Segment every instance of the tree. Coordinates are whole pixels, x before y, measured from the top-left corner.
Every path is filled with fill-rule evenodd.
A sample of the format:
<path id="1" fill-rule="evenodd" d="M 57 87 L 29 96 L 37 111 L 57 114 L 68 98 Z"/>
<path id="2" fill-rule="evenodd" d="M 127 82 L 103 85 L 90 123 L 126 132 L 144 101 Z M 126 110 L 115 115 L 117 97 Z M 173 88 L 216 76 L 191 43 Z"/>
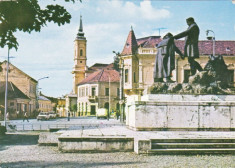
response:
<path id="1" fill-rule="evenodd" d="M 114 68 L 115 70 L 119 71 L 119 61 L 120 61 L 119 57 L 120 53 L 119 52 L 115 55 L 117 56 L 114 56 L 114 64 L 113 62 Z"/>
<path id="2" fill-rule="evenodd" d="M 63 25 L 66 23 L 70 23 L 71 16 L 63 6 L 57 4 L 55 5 L 47 5 L 45 9 L 41 9 L 40 4 L 39 6 L 38 0 L 9 0 L 5 1 L 0 1 L 0 39 L 1 37 L 0 46 L 2 48 L 6 46 L 10 49 L 14 48 L 17 50 L 19 45 L 17 39 L 13 34 L 17 31 L 21 31 L 30 33 L 33 31 L 40 32 L 41 28 L 47 25 L 47 22 L 53 22 L 59 26 Z M 82 2 L 82 0 L 63 0 L 66 2 L 73 2 L 78 1 Z"/>
<path id="3" fill-rule="evenodd" d="M 77 104 L 74 104 L 72 107 L 72 111 L 75 112 L 77 112 Z"/>

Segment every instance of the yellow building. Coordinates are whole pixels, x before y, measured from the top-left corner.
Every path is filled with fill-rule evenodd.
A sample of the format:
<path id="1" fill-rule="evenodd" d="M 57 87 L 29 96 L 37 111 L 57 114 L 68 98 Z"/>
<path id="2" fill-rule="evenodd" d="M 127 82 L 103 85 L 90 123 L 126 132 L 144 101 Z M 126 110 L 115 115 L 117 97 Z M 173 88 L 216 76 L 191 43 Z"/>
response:
<path id="1" fill-rule="evenodd" d="M 154 83 L 153 74 L 155 61 L 155 57 L 157 52 L 157 48 L 156 47 L 159 43 L 162 40 L 160 36 L 152 36 L 136 39 L 133 29 L 129 33 L 121 55 L 121 62 L 123 62 L 123 68 L 124 90 L 125 95 L 127 98 L 127 102 L 137 101 L 143 93 L 143 91 Z M 222 41 L 215 41 L 216 50 L 215 51 L 216 55 L 223 55 L 224 60 L 230 72 L 231 76 L 231 83 L 235 84 L 234 83 L 235 79 L 235 41 Z M 189 63 L 186 57 L 184 61 L 176 54 L 176 68 L 173 72 L 172 80 L 176 81 L 180 83 L 187 82 L 188 78 L 190 74 L 190 70 Z M 208 56 L 212 54 L 212 41 L 207 40 L 199 41 L 199 48 L 200 58 L 196 60 L 202 65 L 203 69 L 209 58 Z M 183 52 L 184 41 L 178 40 L 174 42 L 178 48 Z"/>
<path id="2" fill-rule="evenodd" d="M 58 98 L 58 103 L 56 108 L 56 112 L 59 117 L 66 117 L 67 116 L 65 108 L 66 102 L 67 101 L 63 98 Z"/>
<path id="3" fill-rule="evenodd" d="M 9 70 L 8 77 L 8 81 L 13 83 L 18 89 L 30 99 L 28 103 L 20 102 L 17 103 L 17 111 L 20 111 L 18 112 L 23 113 L 24 111 L 28 112 L 29 117 L 30 116 L 33 116 L 37 114 L 35 113 L 34 113 L 36 109 L 36 88 L 38 81 L 33 78 L 19 69 L 15 66 L 13 64 L 9 63 Z M 0 73 L 0 82 L 1 82 L 5 81 L 6 77 L 6 73 L 7 61 L 5 61 L 1 64 L 2 70 Z"/>
<path id="4" fill-rule="evenodd" d="M 40 112 L 52 112 L 53 110 L 53 105 L 51 101 L 47 98 L 41 95 L 39 96 L 38 97 L 39 111 Z"/>

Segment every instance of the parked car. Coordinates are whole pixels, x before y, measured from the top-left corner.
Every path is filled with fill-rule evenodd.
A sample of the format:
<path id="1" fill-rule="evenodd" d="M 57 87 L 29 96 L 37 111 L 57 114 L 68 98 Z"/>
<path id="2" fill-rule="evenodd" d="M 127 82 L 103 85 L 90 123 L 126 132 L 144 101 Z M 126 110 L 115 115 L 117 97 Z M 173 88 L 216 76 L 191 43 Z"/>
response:
<path id="1" fill-rule="evenodd" d="M 50 116 L 49 117 L 49 113 L 44 112 L 40 112 L 38 116 L 37 115 L 37 120 L 49 120 Z"/>
<path id="2" fill-rule="evenodd" d="M 107 118 L 108 116 L 108 110 L 105 108 L 99 108 L 97 111 L 96 115 L 97 119 L 102 118 Z"/>
<path id="3" fill-rule="evenodd" d="M 51 119 L 55 119 L 56 117 L 56 113 L 54 112 L 49 112 L 49 118 Z"/>

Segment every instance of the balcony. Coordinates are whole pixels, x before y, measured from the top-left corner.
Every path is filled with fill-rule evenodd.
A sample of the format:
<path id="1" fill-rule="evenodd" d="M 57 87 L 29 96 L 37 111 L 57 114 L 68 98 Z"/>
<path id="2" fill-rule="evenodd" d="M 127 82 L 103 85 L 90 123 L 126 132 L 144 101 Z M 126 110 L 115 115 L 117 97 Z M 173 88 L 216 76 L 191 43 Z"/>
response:
<path id="1" fill-rule="evenodd" d="M 89 96 L 88 99 L 90 102 L 96 102 L 98 99 L 98 97 L 96 96 Z"/>

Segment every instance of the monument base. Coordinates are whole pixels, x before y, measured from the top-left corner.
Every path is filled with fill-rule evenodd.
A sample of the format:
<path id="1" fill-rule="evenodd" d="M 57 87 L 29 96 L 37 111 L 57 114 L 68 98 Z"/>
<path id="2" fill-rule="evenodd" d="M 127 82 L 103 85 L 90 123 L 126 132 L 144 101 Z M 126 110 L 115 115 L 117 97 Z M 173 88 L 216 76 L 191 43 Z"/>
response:
<path id="1" fill-rule="evenodd" d="M 146 130 L 160 130 L 164 131 L 169 130 L 175 130 L 204 131 L 202 130 L 211 131 L 235 131 L 235 95 L 185 95 L 163 94 L 149 94 L 142 96 L 141 101 L 136 101 L 129 105 L 126 115 L 127 124 L 130 129 L 139 131 Z"/>

